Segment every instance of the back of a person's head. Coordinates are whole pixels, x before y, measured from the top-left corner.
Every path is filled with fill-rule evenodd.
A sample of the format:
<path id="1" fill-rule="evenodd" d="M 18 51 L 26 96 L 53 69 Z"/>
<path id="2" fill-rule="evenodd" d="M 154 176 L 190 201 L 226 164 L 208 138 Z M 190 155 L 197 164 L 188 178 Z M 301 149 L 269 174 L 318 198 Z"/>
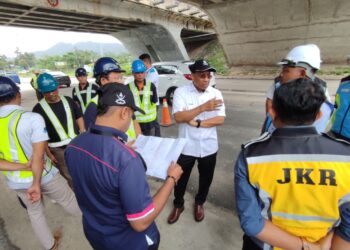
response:
<path id="1" fill-rule="evenodd" d="M 322 104 L 326 100 L 322 87 L 311 80 L 306 78 L 299 78 L 281 85 L 274 93 L 273 102 L 273 107 L 279 120 L 283 122 L 286 125 L 304 125 L 311 124 L 314 122 Z"/>
<path id="2" fill-rule="evenodd" d="M 148 62 L 151 62 L 151 58 L 149 54 L 145 53 L 143 55 L 142 53 L 139 57 L 140 60 L 145 60 L 146 59 L 150 61 Z"/>

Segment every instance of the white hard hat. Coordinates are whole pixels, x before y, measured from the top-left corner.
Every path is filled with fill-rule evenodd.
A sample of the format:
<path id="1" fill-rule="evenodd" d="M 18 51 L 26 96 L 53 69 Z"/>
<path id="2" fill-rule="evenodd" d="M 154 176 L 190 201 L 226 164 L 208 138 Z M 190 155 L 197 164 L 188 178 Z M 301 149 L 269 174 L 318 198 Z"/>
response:
<path id="1" fill-rule="evenodd" d="M 321 62 L 320 50 L 318 46 L 314 44 L 309 44 L 305 45 L 302 45 L 294 47 L 281 62 L 277 63 L 280 65 L 286 65 L 301 66 L 306 63 L 307 64 L 313 68 L 319 70 L 321 65 L 322 60 Z"/>

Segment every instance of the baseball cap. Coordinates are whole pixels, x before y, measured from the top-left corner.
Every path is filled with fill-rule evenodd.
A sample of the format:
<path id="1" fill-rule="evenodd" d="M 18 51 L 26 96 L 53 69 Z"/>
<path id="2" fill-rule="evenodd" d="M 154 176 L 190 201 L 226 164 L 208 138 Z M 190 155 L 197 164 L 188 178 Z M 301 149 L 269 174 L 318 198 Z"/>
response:
<path id="1" fill-rule="evenodd" d="M 145 112 L 141 109 L 135 105 L 135 103 L 133 95 L 131 91 L 127 85 L 115 83 L 108 83 L 100 88 L 99 93 L 100 91 L 100 96 L 99 103 L 100 105 L 109 106 L 126 106 L 131 108 L 135 111 L 137 111 L 143 114 L 145 114 Z"/>
<path id="2" fill-rule="evenodd" d="M 206 61 L 202 59 L 200 60 L 196 60 L 193 64 L 189 65 L 189 68 L 192 73 L 199 72 L 209 71 L 212 72 L 216 72 L 215 68 L 211 67 L 209 63 Z"/>
<path id="3" fill-rule="evenodd" d="M 78 68 L 77 70 L 76 68 L 75 75 L 76 77 L 85 76 L 87 76 L 87 73 L 85 69 L 83 68 Z"/>

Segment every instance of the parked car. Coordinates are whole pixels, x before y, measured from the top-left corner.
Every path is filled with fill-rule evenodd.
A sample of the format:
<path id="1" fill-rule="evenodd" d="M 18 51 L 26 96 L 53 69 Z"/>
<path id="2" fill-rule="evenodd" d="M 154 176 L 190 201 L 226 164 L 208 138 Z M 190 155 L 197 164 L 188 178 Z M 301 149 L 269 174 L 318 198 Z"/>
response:
<path id="1" fill-rule="evenodd" d="M 20 84 L 21 82 L 20 83 L 20 78 L 18 74 L 14 72 L 12 72 L 0 71 L 0 75 L 3 76 L 5 76 L 11 78 L 15 83 Z"/>
<path id="2" fill-rule="evenodd" d="M 50 74 L 54 77 L 57 82 L 58 82 L 59 86 L 66 85 L 64 86 L 70 87 L 71 83 L 71 80 L 69 76 L 64 73 L 60 71 L 46 71 L 46 73 Z"/>
<path id="3" fill-rule="evenodd" d="M 159 85 L 158 94 L 161 99 L 166 97 L 168 104 L 172 105 L 173 98 L 174 92 L 176 88 L 187 84 L 192 82 L 192 78 L 191 73 L 188 66 L 194 63 L 194 61 L 170 61 L 168 62 L 159 62 L 152 64 L 158 72 L 159 76 Z M 214 87 L 216 86 L 215 78 L 214 74 L 213 74 L 209 84 Z"/>

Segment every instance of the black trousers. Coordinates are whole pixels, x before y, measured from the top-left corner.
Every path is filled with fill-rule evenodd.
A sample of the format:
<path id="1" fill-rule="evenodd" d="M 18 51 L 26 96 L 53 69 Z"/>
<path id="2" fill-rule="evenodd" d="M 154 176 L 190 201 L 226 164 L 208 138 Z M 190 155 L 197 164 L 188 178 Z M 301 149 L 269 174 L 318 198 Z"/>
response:
<path id="1" fill-rule="evenodd" d="M 181 154 L 177 162 L 183 169 L 183 173 L 178 183 L 175 187 L 174 192 L 175 199 L 174 200 L 174 207 L 182 207 L 184 204 L 184 196 L 186 189 L 187 184 L 191 174 L 192 169 L 196 161 L 198 162 L 199 180 L 199 186 L 198 191 L 195 197 L 195 203 L 202 205 L 206 200 L 207 195 L 211 184 L 213 179 L 214 171 L 216 163 L 216 159 L 217 153 L 201 158 L 185 155 Z"/>

